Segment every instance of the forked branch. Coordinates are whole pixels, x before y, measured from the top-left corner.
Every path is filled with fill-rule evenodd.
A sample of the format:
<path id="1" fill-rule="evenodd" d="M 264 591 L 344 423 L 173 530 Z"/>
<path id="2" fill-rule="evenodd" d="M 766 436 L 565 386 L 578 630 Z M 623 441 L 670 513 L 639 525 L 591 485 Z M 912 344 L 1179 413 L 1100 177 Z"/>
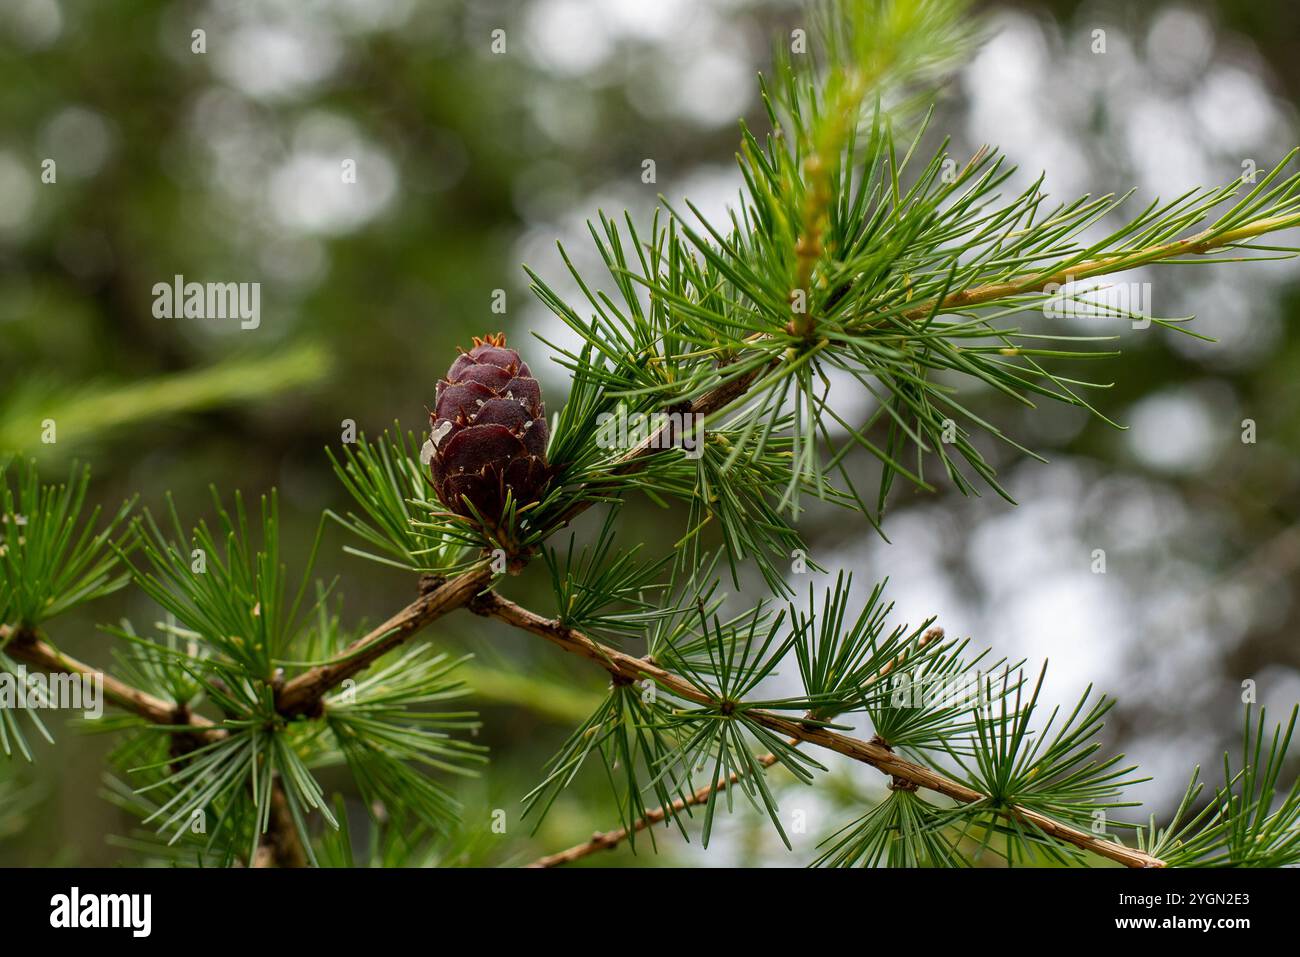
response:
<path id="1" fill-rule="evenodd" d="M 648 679 L 675 697 L 698 704 L 711 704 L 711 699 L 694 686 L 657 665 L 602 644 L 576 630 L 536 614 L 490 591 L 477 600 L 472 609 L 542 637 L 569 652 L 594 661 L 614 676 L 633 681 Z M 907 760 L 885 747 L 760 709 L 746 709 L 745 714 L 753 721 L 784 736 L 831 750 L 872 766 L 894 778 L 967 804 L 987 800 L 987 796 L 938 772 Z M 1024 807 L 1012 806 L 1000 812 L 1046 835 L 1130 867 L 1164 867 L 1164 862 L 1139 850 L 1101 838 Z"/>
<path id="2" fill-rule="evenodd" d="M 396 647 L 438 618 L 469 603 L 493 578 L 491 571 L 484 564 L 450 579 L 421 596 L 371 632 L 352 644 L 335 660 L 302 673 L 283 685 L 277 697 L 277 708 L 285 717 L 318 713 L 321 699 L 342 681 L 361 672 L 381 656 Z M 951 293 L 939 301 L 923 302 L 903 313 L 907 319 L 920 320 L 933 314 L 983 305 L 1027 293 L 1041 292 L 1051 285 L 1099 276 L 1189 254 L 1202 254 L 1275 231 L 1300 226 L 1300 213 L 1259 219 L 1228 231 L 1205 230 L 1186 239 L 1083 261 L 1068 267 L 1001 283 L 978 286 Z M 689 407 L 692 414 L 711 416 L 741 402 L 759 379 L 782 361 L 778 356 L 772 362 L 728 379 L 696 398 Z M 664 425 L 626 453 L 609 474 L 627 475 L 642 467 L 647 457 L 662 448 L 673 424 Z M 563 514 L 557 526 L 570 523 L 594 503 L 594 499 L 578 497 Z M 751 337 L 751 344 L 770 338 L 766 333 Z"/>
<path id="3" fill-rule="evenodd" d="M 114 705 L 155 724 L 187 728 L 191 747 L 221 739 L 227 734 L 212 721 L 148 693 L 59 651 L 32 630 L 16 631 L 7 625 L 0 625 L 0 640 L 6 653 L 17 660 L 50 673 L 63 673 L 101 681 L 105 698 Z M 306 854 L 289 812 L 282 785 L 277 780 L 272 789 L 272 806 L 268 828 L 251 863 L 255 867 L 305 867 L 307 862 Z"/>

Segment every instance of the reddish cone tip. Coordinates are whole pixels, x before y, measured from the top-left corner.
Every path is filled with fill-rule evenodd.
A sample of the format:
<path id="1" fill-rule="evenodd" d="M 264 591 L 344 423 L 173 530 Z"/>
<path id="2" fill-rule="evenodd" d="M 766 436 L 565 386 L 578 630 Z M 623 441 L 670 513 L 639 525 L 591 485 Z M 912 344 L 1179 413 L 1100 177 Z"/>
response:
<path id="1" fill-rule="evenodd" d="M 507 347 L 504 332 L 473 338 L 474 348 L 457 356 L 444 379 L 437 382 L 435 410 L 431 413 L 431 433 L 422 453 L 422 461 L 429 465 L 437 494 L 447 509 L 471 517 L 475 510 L 487 521 L 500 519 L 509 492 L 519 507 L 538 501 L 551 475 L 546 458 L 548 430 L 539 384 L 516 351 Z"/>

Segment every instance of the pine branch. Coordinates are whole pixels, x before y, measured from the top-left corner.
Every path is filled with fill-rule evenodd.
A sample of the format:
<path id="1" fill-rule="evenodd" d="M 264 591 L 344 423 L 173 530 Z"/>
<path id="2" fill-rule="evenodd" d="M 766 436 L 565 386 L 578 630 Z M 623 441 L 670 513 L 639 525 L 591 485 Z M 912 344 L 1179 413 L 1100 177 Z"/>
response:
<path id="1" fill-rule="evenodd" d="M 730 776 L 699 788 L 692 794 L 650 811 L 639 819 L 631 829 L 624 827 L 594 834 L 591 839 L 559 852 L 542 857 L 527 866 L 531 868 L 550 868 L 570 863 L 602 850 L 611 850 L 634 833 L 638 833 L 688 808 L 706 803 L 713 794 L 737 783 L 742 775 L 734 771 Z M 873 674 L 868 683 L 881 680 L 887 677 L 928 645 L 943 638 L 944 630 L 936 627 L 928 630 L 919 638 L 914 646 L 907 648 Z M 757 758 L 756 763 L 764 772 L 780 760 L 776 754 L 769 752 Z M 788 744 L 795 747 L 801 742 L 793 738 Z"/>
<path id="2" fill-rule="evenodd" d="M 0 643 L 9 655 L 27 664 L 49 672 L 65 673 L 86 678 L 102 678 L 104 694 L 110 702 L 151 722 L 161 724 L 175 724 L 177 707 L 59 651 L 33 631 L 24 629 L 15 630 L 7 625 L 0 625 Z M 198 728 L 210 728 L 213 722 L 200 716 L 193 716 L 189 724 Z"/>
<path id="3" fill-rule="evenodd" d="M 328 663 L 314 667 L 285 683 L 276 696 L 276 709 L 285 717 L 320 714 L 322 698 L 341 682 L 358 674 L 433 621 L 471 601 L 493 577 L 487 565 L 481 565 L 449 580 L 421 579 L 421 596 L 364 636 L 349 645 L 343 653 Z"/>
<path id="4" fill-rule="evenodd" d="M 1047 287 L 1108 275 L 1188 254 L 1200 255 L 1266 234 L 1300 226 L 1300 213 L 1258 219 L 1226 232 L 1212 227 L 1184 239 L 1081 262 L 1047 274 L 1033 274 L 1006 282 L 977 286 L 951 293 L 940 299 L 923 303 L 902 314 L 908 319 L 921 320 L 930 315 L 1007 299 L 1024 293 L 1043 292 Z M 865 326 L 871 324 L 869 315 L 864 321 Z"/>
<path id="5" fill-rule="evenodd" d="M 317 713 L 322 699 L 329 690 L 364 670 L 377 659 L 447 613 L 470 603 L 494 577 L 487 565 L 481 565 L 443 582 L 422 581 L 423 594 L 372 631 L 349 646 L 345 653 L 329 663 L 315 667 L 287 682 L 277 695 L 277 710 L 286 717 Z M 725 382 L 693 402 L 690 411 L 707 416 L 729 407 L 744 394 L 759 372 L 755 372 Z M 618 474 L 630 474 L 642 466 L 647 456 L 656 451 L 672 426 L 666 424 L 624 455 L 622 465 L 613 471 Z M 593 504 L 595 500 L 580 498 L 558 519 L 557 528 L 568 524 Z"/>
<path id="6" fill-rule="evenodd" d="M 208 718 L 190 713 L 187 707 L 167 702 L 59 651 L 33 631 L 0 624 L 0 644 L 10 656 L 50 673 L 63 673 L 102 681 L 105 698 L 117 706 L 155 724 L 187 728 L 190 734 L 177 740 L 176 756 L 180 757 L 202 745 L 223 739 L 227 733 Z M 282 785 L 277 780 L 272 791 L 272 812 L 268 827 L 252 863 L 256 867 L 306 867 L 306 854 L 288 810 Z"/>
<path id="7" fill-rule="evenodd" d="M 344 654 L 332 662 L 311 669 L 285 683 L 277 697 L 277 709 L 287 717 L 317 713 L 321 698 L 333 687 L 364 670 L 377 659 L 447 613 L 469 603 L 492 578 L 491 572 L 481 565 L 439 584 L 350 646 Z M 916 322 L 937 313 L 995 302 L 1029 292 L 1040 292 L 1051 285 L 1103 275 L 1189 254 L 1201 254 L 1271 232 L 1300 225 L 1300 213 L 1255 220 L 1226 232 L 1212 227 L 1186 239 L 1081 262 L 1049 274 L 1035 274 L 1007 282 L 971 287 L 911 308 L 902 315 Z M 761 378 L 787 360 L 778 354 L 765 364 L 747 365 L 735 363 L 742 371 L 730 376 L 723 370 L 719 384 L 690 402 L 690 413 L 710 418 L 735 408 Z M 643 468 L 650 456 L 665 446 L 674 426 L 670 423 L 656 430 L 622 456 L 619 464 L 605 474 L 625 477 Z M 554 530 L 568 525 L 597 501 L 577 491 L 573 502 L 552 523 Z M 745 341 L 754 348 L 771 336 L 760 332 Z M 863 316 L 862 324 L 871 325 L 872 316 Z"/>
<path id="8" fill-rule="evenodd" d="M 696 687 L 655 664 L 598 643 L 575 629 L 566 628 L 492 592 L 486 592 L 473 603 L 471 611 L 495 618 L 550 641 L 566 651 L 592 660 L 619 679 L 634 681 L 648 679 L 676 697 L 700 704 L 709 704 L 711 700 Z M 746 709 L 747 716 L 758 724 L 787 737 L 831 750 L 877 768 L 898 782 L 930 790 L 963 804 L 989 800 L 987 796 L 938 772 L 902 758 L 883 744 L 865 741 L 759 709 Z M 1016 806 L 997 810 L 1003 816 L 1029 826 L 1032 830 L 1130 867 L 1163 867 L 1165 862 L 1143 852 L 1088 833 L 1027 808 Z"/>
<path id="9" fill-rule="evenodd" d="M 1106 701 L 1077 707 L 1052 738 L 1029 729 L 1042 679 L 1025 709 L 1004 674 L 1000 714 L 888 705 L 861 692 L 941 632 L 898 632 L 878 646 L 874 623 L 839 634 L 844 605 L 828 600 L 818 645 L 808 641 L 812 614 L 781 642 L 782 618 L 761 603 L 745 626 L 718 622 L 699 600 L 702 634 L 685 627 L 637 658 L 602 643 L 599 608 L 643 601 L 642 578 L 617 571 L 596 579 L 592 605 L 563 601 L 559 619 L 546 619 L 496 594 L 486 552 L 504 546 L 512 574 L 522 570 L 549 537 L 594 505 L 634 492 L 688 500 L 688 539 L 672 567 L 700 569 L 698 530 L 720 525 L 730 565 L 754 558 L 775 593 L 790 586 L 765 556 L 799 537 L 781 513 L 799 514 L 801 492 L 854 507 L 879 527 L 844 463 L 855 444 L 884 465 L 876 513 L 882 513 L 896 474 L 927 488 L 922 461 L 937 456 L 959 490 L 973 490 L 959 457 L 1005 496 L 966 428 L 947 452 L 949 412 L 1032 455 L 963 405 L 943 377 L 952 372 L 1027 405 L 1038 395 L 1093 409 L 1074 388 L 1101 385 L 1053 375 L 1037 359 L 1093 356 L 1020 340 L 1093 339 L 995 327 L 1005 316 L 1031 312 L 1051 288 L 1156 263 L 1190 263 L 1217 250 L 1300 251 L 1252 244 L 1254 237 L 1300 225 L 1300 174 L 1273 184 L 1296 153 L 1205 229 L 1240 182 L 1155 204 L 1095 244 L 1088 231 L 1125 200 L 1082 198 L 1041 216 L 1041 180 L 1006 204 L 996 192 L 1012 173 L 982 149 L 952 181 L 944 146 L 927 161 L 917 152 L 921 131 L 900 158 L 884 104 L 952 59 L 973 26 L 964 2 L 915 1 L 826 5 L 823 52 L 810 76 L 784 56 L 762 94 L 773 124 L 766 148 L 742 125 L 741 168 L 747 186 L 726 227 L 704 221 L 694 228 L 667 205 L 668 226 L 643 244 L 628 216 L 629 245 L 604 216 L 592 235 L 625 304 L 590 286 L 564 258 L 595 311 L 588 323 L 531 272 L 536 292 L 584 342 L 568 359 L 574 385 L 548 446 L 538 428 L 527 488 L 501 486 L 504 508 L 458 510 L 444 487 L 437 496 L 452 511 L 419 522 L 408 506 L 426 506 L 427 474 L 405 445 L 346 452 L 334 466 L 364 512 L 341 520 L 382 552 L 378 560 L 425 572 L 418 599 L 354 642 L 323 614 L 315 627 L 297 620 L 309 577 L 289 601 L 280 563 L 274 495 L 262 504 L 263 546 L 251 549 L 241 500 L 215 537 L 202 522 L 193 534 L 205 553 L 227 552 L 204 579 L 148 517 L 150 572 L 137 572 L 137 584 L 179 622 L 163 646 L 117 631 L 152 648 L 141 670 L 124 661 L 126 683 L 61 653 L 38 630 L 46 618 L 125 583 L 110 573 L 132 544 L 109 542 L 128 505 L 101 535 L 70 546 L 87 479 L 40 494 L 34 471 L 0 505 L 0 649 L 37 667 L 101 680 L 110 703 L 174 733 L 169 755 L 158 735 L 132 735 L 123 747 L 150 751 L 144 792 L 165 788 L 152 814 L 180 837 L 187 815 L 219 811 L 224 860 L 268 867 L 317 863 L 305 820 L 313 810 L 335 823 L 312 768 L 345 759 L 365 800 L 443 820 L 454 800 L 418 773 L 419 764 L 449 770 L 474 744 L 444 743 L 441 728 L 468 727 L 465 714 L 431 715 L 421 706 L 462 690 L 437 679 L 450 668 L 413 647 L 360 683 L 364 701 L 329 693 L 457 607 L 500 620 L 596 662 L 614 678 L 610 697 L 572 736 L 536 796 L 548 806 L 592 753 L 607 762 L 624 826 L 534 863 L 551 867 L 610 847 L 695 805 L 705 805 L 704 845 L 721 791 L 760 800 L 789 848 L 765 771 L 778 763 L 809 784 L 818 765 L 804 742 L 870 765 L 890 776 L 894 793 L 826 857 L 846 861 L 878 859 L 881 835 L 911 834 L 905 861 L 929 860 L 957 819 L 1011 843 L 1077 861 L 1081 850 L 1133 867 L 1177 866 L 1189 860 L 1293 862 L 1300 789 L 1262 825 L 1296 717 L 1257 774 L 1263 722 L 1238 793 L 1219 792 L 1219 821 L 1180 848 L 1156 828 L 1134 848 L 1085 832 L 1088 813 L 1116 807 L 1130 769 L 1091 760 Z M 637 413 L 666 411 L 699 417 L 712 431 L 694 466 L 669 453 L 678 424 L 669 422 L 621 455 L 593 435 L 602 412 L 626 407 Z M 858 428 L 830 406 L 831 371 L 851 375 L 879 406 Z M 795 651 L 805 693 L 768 701 L 755 691 Z M 930 680 L 966 673 L 962 642 L 907 670 Z M 837 732 L 830 720 L 856 711 L 869 715 L 877 736 L 868 742 Z M 568 564 L 551 566 L 560 595 L 590 583 Z M 676 700 L 640 710 L 634 683 L 645 680 Z M 931 752 L 962 767 L 964 778 L 903 757 L 927 763 Z M 202 655 L 175 649 L 179 629 L 203 642 Z M 191 702 L 220 706 L 224 722 L 193 715 Z M 653 774 L 656 810 L 647 810 L 642 768 Z M 935 806 L 912 793 L 921 787 L 950 799 Z M 714 762 L 705 787 L 689 789 L 706 761 Z M 546 425 L 539 397 L 529 425 Z M 630 745 L 629 727 L 655 736 Z M 351 855 L 345 825 L 335 850 Z M 836 450 L 836 425 L 851 437 Z M 849 491 L 826 480 L 833 469 Z"/>
<path id="10" fill-rule="evenodd" d="M 323 696 L 344 680 L 364 671 L 371 663 L 450 611 L 474 603 L 501 618 L 500 598 L 477 597 L 493 577 L 485 566 L 479 566 L 426 590 L 423 595 L 348 648 L 341 657 L 303 673 L 285 684 L 277 695 L 277 710 L 287 717 L 318 714 Z M 1091 278 L 1189 254 L 1202 254 L 1263 234 L 1300 225 L 1300 214 L 1263 218 L 1225 232 L 1212 227 L 1186 239 L 1081 262 L 1063 270 L 961 290 L 909 309 L 904 317 L 916 321 L 941 312 L 972 307 L 1029 292 L 1039 292 L 1051 285 Z M 982 794 L 897 757 L 880 746 L 816 729 L 801 729 L 802 738 L 867 762 L 892 775 L 965 803 L 983 799 Z M 1022 821 L 1053 836 L 1130 866 L 1163 866 L 1160 860 L 1067 826 L 1026 808 L 1014 812 Z M 779 356 L 722 381 L 690 403 L 690 412 L 708 417 L 729 410 L 742 401 L 753 385 L 784 360 Z M 661 447 L 671 425 L 666 425 L 629 450 L 609 475 L 630 475 L 642 468 L 650 455 Z M 567 526 L 596 501 L 578 494 L 553 527 Z M 519 609 L 529 623 L 517 625 L 550 638 L 553 632 L 545 620 Z M 613 843 L 628 836 L 625 828 L 593 839 L 589 844 L 608 846 L 613 834 L 621 835 Z M 565 648 L 592 657 L 608 668 L 608 662 L 579 643 Z M 791 724 L 790 720 L 771 714 L 765 723 L 776 731 Z M 651 677 L 634 658 L 624 663 L 635 677 Z M 759 333 L 746 341 L 755 346 L 769 335 Z M 706 800 L 711 787 L 701 788 L 700 800 Z"/>
<path id="11" fill-rule="evenodd" d="M 628 295 L 633 327 L 626 341 L 607 340 L 594 322 L 589 329 L 534 276 L 540 294 L 596 351 L 616 364 L 604 381 L 618 394 L 712 419 L 748 406 L 742 439 L 726 460 L 733 466 L 752 438 L 761 448 L 784 418 L 791 388 L 805 408 L 796 428 L 790 488 L 781 504 L 795 503 L 799 483 L 810 477 L 822 485 L 812 439 L 825 431 L 821 415 L 836 416 L 813 391 L 812 375 L 837 352 L 868 390 L 867 374 L 883 370 L 896 400 L 889 448 L 882 451 L 841 421 L 892 472 L 911 475 L 894 460 L 906 435 L 922 452 L 939 403 L 954 404 L 934 389 L 919 392 L 922 373 L 893 358 L 877 369 L 871 351 L 944 344 L 943 355 L 925 367 L 961 369 L 1027 403 L 1021 390 L 1056 395 L 1034 381 L 1043 372 L 1032 357 L 1049 353 L 1009 346 L 1009 332 L 987 328 L 970 310 L 979 307 L 1025 308 L 1028 296 L 1046 292 L 1048 287 L 1244 244 L 1256 236 L 1300 225 L 1294 178 L 1266 193 L 1282 166 L 1213 225 L 1183 240 L 1169 238 L 1200 223 L 1230 189 L 1147 211 L 1103 242 L 1086 249 L 1074 244 L 1084 227 L 1119 203 L 1080 201 L 1039 222 L 1037 187 L 1000 211 L 986 215 L 983 205 L 1004 177 L 996 166 L 964 197 L 956 193 L 984 165 L 979 153 L 950 189 L 935 187 L 939 159 L 933 159 L 914 187 L 902 196 L 898 178 L 912 151 L 898 165 L 890 138 L 873 129 L 867 171 L 882 177 L 879 195 L 832 206 L 833 192 L 848 185 L 856 132 L 830 104 L 859 102 L 862 48 L 833 57 L 826 101 L 807 100 L 789 72 L 789 131 L 773 123 L 796 146 L 794 156 L 763 152 L 746 132 L 744 168 L 758 212 L 733 218 L 734 240 L 703 224 L 710 241 L 672 214 L 673 224 L 706 262 L 684 279 L 655 267 L 639 278 L 628 271 L 614 232 L 606 261 L 626 295 L 633 281 L 646 284 L 657 309 L 680 308 L 684 351 L 652 348 L 653 356 L 684 374 L 639 377 L 634 365 L 656 333 Z M 446 613 L 460 606 L 508 620 L 585 655 L 625 678 L 648 677 L 688 700 L 705 703 L 698 689 L 647 663 L 623 656 L 576 631 L 506 604 L 487 589 L 493 577 L 482 562 L 450 579 L 424 583 L 421 596 L 335 658 L 295 677 L 276 690 L 276 710 L 285 717 L 320 716 L 325 694 Z M 530 515 L 531 537 L 509 556 L 512 572 L 523 567 L 540 542 L 593 505 L 633 487 L 617 481 L 656 463 L 674 425 L 666 424 L 623 455 L 569 476 L 570 483 Z M 747 709 L 757 723 L 870 763 L 912 786 L 923 786 L 963 803 L 990 800 L 980 791 L 903 760 L 883 745 L 859 741 L 769 712 Z M 1027 807 L 1013 806 L 1004 813 L 1037 831 L 1134 866 L 1158 866 L 1163 862 L 1062 824 Z M 816 276 L 818 314 L 798 312 L 787 326 L 791 275 L 797 292 L 812 294 Z M 1004 347 L 948 343 L 979 334 L 1004 339 Z M 973 322 L 926 329 L 942 313 L 966 314 Z M 958 449 L 991 482 L 991 470 L 967 442 Z M 717 291 L 731 288 L 728 297 L 748 306 L 734 310 L 711 302 Z M 968 251 L 985 252 L 963 258 L 946 244 L 969 233 Z M 1066 400 L 1082 404 L 1063 379 L 1047 376 Z M 574 373 L 601 380 L 584 353 Z M 584 287 L 598 314 L 608 320 L 607 302 Z M 869 341 L 881 324 L 897 330 L 889 341 Z M 1012 369 L 998 356 L 1023 356 L 1030 364 Z M 886 212 L 895 226 L 871 239 Z M 859 29 L 852 35 L 874 43 L 875 30 Z M 879 263 L 900 262 L 897 277 Z M 793 231 L 766 227 L 788 219 Z M 848 151 L 844 170 L 830 161 Z M 670 256 L 686 255 L 672 238 Z M 949 463 L 954 482 L 967 487 Z M 659 238 L 648 249 L 657 260 Z M 724 332 L 709 336 L 710 323 Z"/>
<path id="12" fill-rule="evenodd" d="M 526 866 L 530 869 L 552 868 L 573 862 L 602 850 L 611 850 L 634 833 L 638 833 L 675 815 L 688 808 L 705 804 L 714 793 L 718 793 L 739 782 L 741 776 L 740 772 L 732 772 L 729 776 L 700 787 L 692 794 L 650 811 L 638 819 L 632 828 L 624 827 L 605 832 L 598 832 L 589 840 L 559 852 L 542 857 Z M 768 752 L 755 760 L 764 771 L 779 761 L 776 754 Z"/>
<path id="13" fill-rule="evenodd" d="M 952 292 L 938 299 L 927 300 L 903 312 L 901 316 L 912 321 L 920 321 L 932 316 L 1009 299 L 1022 294 L 1042 292 L 1048 287 L 1109 275 L 1189 254 L 1200 255 L 1266 234 L 1300 226 L 1300 213 L 1254 220 L 1227 232 L 1211 227 L 1185 239 L 1154 245 L 1115 255 L 1086 260 L 1051 272 L 1030 274 L 1005 282 L 984 284 Z M 765 372 L 781 363 L 779 355 L 765 368 L 726 382 L 691 407 L 693 411 L 711 413 L 725 407 L 704 400 L 728 388 L 737 399 Z M 751 348 L 773 338 L 771 333 L 754 333 L 745 338 L 744 343 Z M 869 313 L 851 322 L 856 327 L 868 327 L 874 324 L 875 316 Z M 638 457 L 655 446 L 648 440 L 629 457 Z"/>

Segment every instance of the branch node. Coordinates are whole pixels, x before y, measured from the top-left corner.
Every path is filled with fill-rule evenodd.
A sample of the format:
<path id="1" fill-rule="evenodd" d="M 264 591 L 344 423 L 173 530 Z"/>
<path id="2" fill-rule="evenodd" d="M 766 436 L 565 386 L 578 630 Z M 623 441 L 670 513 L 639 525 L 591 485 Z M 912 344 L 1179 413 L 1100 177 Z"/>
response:
<path id="1" fill-rule="evenodd" d="M 186 757 L 204 743 L 203 736 L 187 731 L 172 734 L 169 746 L 169 756 L 175 759 L 170 766 L 171 773 L 178 773 L 184 766 Z M 173 725 L 183 726 L 191 724 L 193 720 L 193 714 L 187 702 L 182 702 L 175 705 L 171 715 L 171 721 Z"/>
<path id="2" fill-rule="evenodd" d="M 476 595 L 469 599 L 465 606 L 470 612 L 483 617 L 490 617 L 498 605 L 498 598 L 494 591 L 488 590 Z"/>
<path id="3" fill-rule="evenodd" d="M 425 573 L 420 576 L 418 582 L 418 591 L 421 596 L 425 596 L 435 591 L 448 580 L 443 576 L 430 573 Z"/>
<path id="4" fill-rule="evenodd" d="M 37 634 L 34 628 L 21 624 L 15 627 L 0 623 L 0 649 L 9 645 L 20 646 L 30 646 L 35 644 L 37 640 Z"/>

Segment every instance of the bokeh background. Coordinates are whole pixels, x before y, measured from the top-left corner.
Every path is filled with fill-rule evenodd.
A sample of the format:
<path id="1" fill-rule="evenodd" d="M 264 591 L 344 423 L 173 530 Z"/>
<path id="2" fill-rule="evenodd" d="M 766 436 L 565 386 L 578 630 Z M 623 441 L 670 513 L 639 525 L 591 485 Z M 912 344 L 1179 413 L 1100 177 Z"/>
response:
<path id="1" fill-rule="evenodd" d="M 737 117 L 762 125 L 755 80 L 776 37 L 805 21 L 799 4 L 740 0 L 455 0 L 116 0 L 6 0 L 0 7 L 0 449 L 36 456 L 51 478 L 79 459 L 93 465 L 95 501 L 112 505 L 133 493 L 155 508 L 168 490 L 189 519 L 210 514 L 209 485 L 256 495 L 278 486 L 291 550 L 304 555 L 322 510 L 348 505 L 324 455 L 348 419 L 372 434 L 394 422 L 421 429 L 436 379 L 471 335 L 504 328 L 542 378 L 552 410 L 567 394 L 565 375 L 531 333 L 566 343 L 564 330 L 528 293 L 521 262 L 572 292 L 554 245 L 562 239 L 580 267 L 592 263 L 584 222 L 601 210 L 647 219 L 659 193 L 717 215 L 737 194 Z M 1066 408 L 1023 412 L 985 395 L 975 404 L 1050 460 L 1045 466 L 992 449 L 1018 508 L 989 495 L 903 494 L 888 521 L 889 543 L 837 513 L 811 511 L 803 527 L 818 563 L 853 571 L 862 587 L 888 576 L 897 622 L 929 618 L 1010 658 L 1050 659 L 1048 699 L 1074 699 L 1089 683 L 1120 699 L 1105 734 L 1156 778 L 1132 795 L 1165 812 L 1198 762 L 1213 770 L 1240 733 L 1242 681 L 1280 718 L 1300 696 L 1295 586 L 1300 575 L 1299 342 L 1294 262 L 1147 273 L 1157 315 L 1192 314 L 1212 344 L 1158 329 L 1116 328 L 1124 355 L 1106 362 L 1101 410 L 1129 428 L 1121 431 Z M 1044 171 L 1054 199 L 1137 189 L 1134 206 L 1272 166 L 1299 140 L 1300 8 L 1287 0 L 1211 3 L 984 3 L 992 36 L 945 90 L 934 131 L 953 136 L 955 156 L 995 144 L 1022 168 L 1014 187 Z M 470 831 L 506 807 L 512 828 L 475 851 L 474 861 L 516 864 L 615 824 L 594 765 L 532 837 L 518 819 L 519 802 L 561 740 L 597 700 L 601 675 L 535 642 L 472 616 L 451 616 L 425 637 L 477 655 L 468 672 L 494 763 L 479 781 L 457 783 Z M 0 864 L 112 864 L 131 858 L 104 835 L 128 833 L 132 823 L 98 795 L 109 741 L 55 726 L 59 740 L 14 774 L 39 801 L 0 842 Z M 788 854 L 767 825 L 740 805 L 705 852 L 666 833 L 658 858 L 617 851 L 593 863 L 806 864 L 818 842 L 882 792 L 877 772 L 834 762 L 831 786 L 812 791 L 783 784 L 785 805 L 805 811 L 809 825 Z M 261 282 L 262 325 L 153 318 L 151 286 L 178 273 L 195 280 Z M 349 622 L 380 621 L 414 594 L 409 576 L 344 555 L 341 530 L 331 530 L 319 573 L 341 576 Z M 72 653 L 109 665 L 111 640 L 96 627 L 126 617 L 147 628 L 158 612 L 129 590 L 58 621 L 56 639 Z M 666 550 L 684 521 L 641 501 L 625 513 L 625 538 Z M 513 582 L 513 595 L 549 611 L 544 568 Z M 58 420 L 58 443 L 40 444 L 42 419 Z M 356 160 L 357 182 L 341 182 L 340 159 Z M 190 52 L 193 29 L 206 30 L 207 53 Z M 53 157 L 58 182 L 41 182 L 41 160 Z M 491 31 L 506 30 L 506 53 L 492 54 Z M 1242 420 L 1255 420 L 1258 442 L 1242 443 Z M 655 159 L 657 183 L 640 180 L 645 158 Z M 1094 574 L 1094 549 L 1106 550 L 1107 573 Z M 492 312 L 494 290 L 505 290 L 506 314 Z M 1091 52 L 1097 29 L 1105 30 L 1106 54 Z"/>

